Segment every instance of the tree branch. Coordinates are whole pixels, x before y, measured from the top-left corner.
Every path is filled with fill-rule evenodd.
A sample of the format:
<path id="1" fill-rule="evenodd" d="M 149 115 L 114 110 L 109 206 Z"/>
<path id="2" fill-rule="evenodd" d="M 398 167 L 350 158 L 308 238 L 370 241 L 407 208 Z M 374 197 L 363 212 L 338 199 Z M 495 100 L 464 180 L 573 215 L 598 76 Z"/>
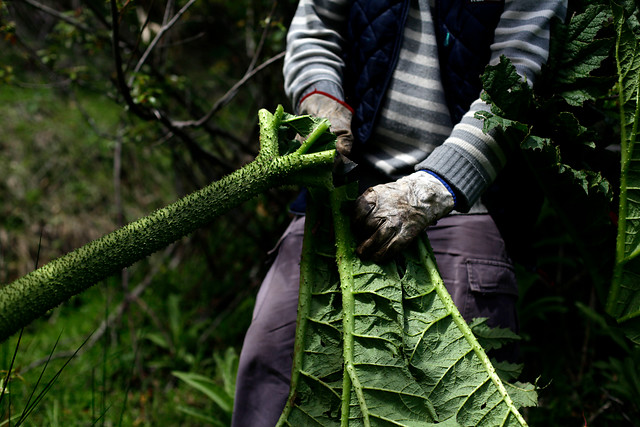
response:
<path id="1" fill-rule="evenodd" d="M 119 27 L 118 23 L 119 19 L 119 13 L 116 0 L 111 0 L 112 32 L 113 55 L 116 69 L 116 80 L 121 94 L 122 94 L 127 105 L 135 114 L 146 120 L 152 120 L 154 116 L 134 102 L 127 84 L 125 80 L 124 73 L 122 67 L 122 58 L 120 54 L 119 43 Z M 158 117 L 157 113 L 154 115 Z"/>
<path id="2" fill-rule="evenodd" d="M 257 48 L 243 77 L 226 92 L 212 107 L 203 117 L 197 120 L 174 122 L 174 126 L 179 127 L 198 127 L 204 125 L 214 114 L 231 101 L 241 87 L 260 71 L 284 57 L 285 52 L 281 52 L 268 60 L 256 68 L 256 64 L 264 46 L 268 33 L 269 26 L 267 24 L 263 31 Z M 275 1 L 267 18 L 267 23 L 271 21 L 276 9 L 277 1 Z"/>
<path id="3" fill-rule="evenodd" d="M 231 101 L 236 94 L 238 90 L 254 76 L 261 71 L 284 57 L 285 52 L 283 51 L 263 63 L 259 66 L 251 70 L 248 70 L 246 74 L 237 82 L 220 98 L 216 102 L 205 116 L 197 120 L 185 121 L 178 121 L 172 123 L 176 128 L 195 127 L 201 126 L 209 120 L 214 114 Z"/>
<path id="4" fill-rule="evenodd" d="M 94 32 L 88 27 L 79 21 L 73 19 L 66 15 L 48 6 L 39 3 L 34 0 L 22 0 L 26 3 L 37 9 L 42 11 L 63 21 L 85 32 L 90 33 Z"/>
<path id="5" fill-rule="evenodd" d="M 249 73 L 255 66 L 264 46 L 265 41 L 267 37 L 269 30 L 269 25 L 275 12 L 277 5 L 277 1 L 274 1 L 272 7 L 271 11 L 266 19 L 266 24 L 264 28 L 258 45 L 254 53 L 250 64 L 245 74 Z"/>
<path id="6" fill-rule="evenodd" d="M 134 74 L 140 71 L 140 70 L 155 47 L 166 32 L 170 30 L 173 26 L 180 18 L 191 6 L 196 0 L 188 0 L 190 1 L 178 11 L 174 17 L 165 24 L 160 29 L 154 38 L 150 43 L 140 59 L 137 64 L 133 71 Z"/>
<path id="7" fill-rule="evenodd" d="M 217 165 L 227 172 L 232 170 L 228 164 L 205 150 L 199 145 L 186 133 L 172 124 L 171 120 L 167 117 L 158 109 L 152 109 L 148 111 L 143 108 L 133 100 L 129 87 L 126 83 L 122 66 L 122 60 L 118 46 L 119 45 L 118 12 L 116 0 L 111 0 L 113 50 L 116 72 L 116 80 L 120 91 L 124 98 L 126 104 L 132 112 L 144 120 L 157 120 L 175 135 L 179 137 L 185 142 L 195 161 L 199 163 L 203 170 L 207 170 L 209 165 L 202 163 L 206 160 Z M 175 22 L 175 16 L 170 23 Z"/>

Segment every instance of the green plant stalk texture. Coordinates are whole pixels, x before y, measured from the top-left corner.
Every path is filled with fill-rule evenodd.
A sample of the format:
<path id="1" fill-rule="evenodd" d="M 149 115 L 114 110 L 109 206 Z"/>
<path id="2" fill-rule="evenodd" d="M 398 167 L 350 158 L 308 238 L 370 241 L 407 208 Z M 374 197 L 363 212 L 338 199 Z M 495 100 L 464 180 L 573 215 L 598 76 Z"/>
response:
<path id="1" fill-rule="evenodd" d="M 335 154 L 334 149 L 307 154 L 308 149 L 313 143 L 329 126 L 325 123 L 321 125 L 322 129 L 312 134 L 295 153 L 278 156 L 278 131 L 284 111 L 280 105 L 273 115 L 265 109 L 259 111 L 260 135 L 260 153 L 253 162 L 198 191 L 193 193 L 174 203 L 156 211 L 53 261 L 5 286 L 0 289 L 0 341 L 3 341 L 48 311 L 95 284 L 209 223 L 227 211 L 273 187 L 300 184 L 300 172 L 315 182 L 331 182 L 331 170 Z"/>
<path id="2" fill-rule="evenodd" d="M 633 41 L 625 40 L 625 17 L 622 8 L 614 9 L 616 33 L 615 49 L 614 53 L 618 79 L 617 86 L 620 123 L 621 156 L 618 228 L 616 247 L 616 257 L 612 283 L 606 306 L 607 312 L 616 318 L 619 324 L 640 316 L 640 307 L 625 307 L 628 295 L 623 295 L 625 284 L 625 276 L 633 273 L 634 269 L 630 264 L 640 253 L 640 248 L 635 239 L 637 216 L 629 203 L 637 193 L 637 180 L 631 180 L 631 175 L 638 173 L 636 146 L 638 130 L 638 122 L 640 118 L 640 73 L 638 69 L 640 43 L 635 40 L 635 51 L 633 51 Z M 633 108 L 631 119 L 627 113 L 628 108 Z M 629 189 L 636 194 L 629 195 Z"/>
<path id="3" fill-rule="evenodd" d="M 313 256 L 313 248 L 314 242 L 312 238 L 304 238 L 301 256 L 301 281 L 299 289 L 298 305 L 292 366 L 291 384 L 292 390 L 299 381 L 303 361 L 304 343 L 307 321 L 311 309 L 312 287 L 308 280 L 312 277 L 312 263 L 305 261 Z M 316 215 L 317 211 L 312 209 L 307 209 L 305 223 L 305 236 L 312 236 L 311 229 L 316 221 Z M 291 393 L 289 397 L 290 402 L 286 405 L 277 425 L 282 426 L 289 415 L 293 406 L 293 400 L 295 396 Z"/>
<path id="4" fill-rule="evenodd" d="M 437 268 L 433 253 L 426 238 L 419 240 L 419 249 L 421 257 L 428 271 L 436 292 L 447 308 L 454 322 L 472 348 L 475 354 L 480 360 L 488 374 L 491 381 L 496 387 L 508 407 L 511 413 L 522 426 L 527 426 L 526 422 L 514 404 L 503 383 L 486 353 L 478 341 L 470 328 L 456 307 L 449 293 L 446 288 Z"/>
<path id="5" fill-rule="evenodd" d="M 626 262 L 638 254 L 630 254 L 627 258 L 626 253 L 626 236 L 628 204 L 627 180 L 632 152 L 635 140 L 627 140 L 627 135 L 625 123 L 625 118 L 624 103 L 622 89 L 623 85 L 622 80 L 622 76 L 620 71 L 619 48 L 620 41 L 618 40 L 616 44 L 616 61 L 618 69 L 619 81 L 618 80 L 621 129 L 621 162 L 620 185 L 618 231 L 616 243 L 616 263 L 614 271 L 614 279 L 613 284 L 607 305 L 608 312 L 612 312 L 616 303 L 619 292 L 619 284 L 621 281 L 622 271 Z"/>
<path id="6" fill-rule="evenodd" d="M 342 293 L 343 315 L 343 356 L 344 364 L 341 413 L 341 427 L 348 427 L 349 423 L 351 392 L 352 388 L 355 389 L 357 398 L 363 417 L 364 426 L 369 427 L 370 423 L 365 401 L 361 391 L 362 387 L 355 372 L 353 351 L 354 341 L 354 325 L 355 305 L 353 277 L 351 270 L 355 256 L 354 249 L 355 245 L 350 236 L 348 218 L 340 212 L 342 200 L 337 191 L 335 190 L 330 193 L 330 201 L 336 237 L 336 261 L 340 278 L 340 284 Z"/>

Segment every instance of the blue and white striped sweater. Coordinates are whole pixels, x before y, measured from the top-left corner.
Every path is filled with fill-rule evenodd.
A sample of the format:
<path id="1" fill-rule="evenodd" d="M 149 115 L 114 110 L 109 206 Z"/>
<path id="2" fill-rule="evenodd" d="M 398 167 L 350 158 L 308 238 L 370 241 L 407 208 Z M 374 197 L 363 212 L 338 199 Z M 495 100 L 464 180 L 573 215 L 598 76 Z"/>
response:
<path id="1" fill-rule="evenodd" d="M 478 98 L 458 124 L 452 124 L 441 83 L 436 41 L 429 0 L 411 0 L 400 56 L 384 99 L 377 124 L 366 146 L 364 161 L 382 172 L 390 179 L 396 179 L 417 169 L 430 169 L 445 179 L 456 191 L 459 197 L 461 209 L 465 211 L 474 204 L 504 166 L 508 157 L 506 151 L 492 135 L 482 133 L 482 122 L 474 118 L 474 112 L 490 108 Z M 301 0 L 287 37 L 287 53 L 284 66 L 285 89 L 295 106 L 303 95 L 316 89 L 325 92 L 344 100 L 342 85 L 345 64 L 342 59 L 346 18 L 350 5 L 350 0 Z M 555 16 L 563 18 L 566 12 L 566 0 L 507 0 L 491 48 L 491 63 L 497 63 L 501 55 L 509 57 L 520 74 L 531 84 L 548 56 L 550 18 Z"/>

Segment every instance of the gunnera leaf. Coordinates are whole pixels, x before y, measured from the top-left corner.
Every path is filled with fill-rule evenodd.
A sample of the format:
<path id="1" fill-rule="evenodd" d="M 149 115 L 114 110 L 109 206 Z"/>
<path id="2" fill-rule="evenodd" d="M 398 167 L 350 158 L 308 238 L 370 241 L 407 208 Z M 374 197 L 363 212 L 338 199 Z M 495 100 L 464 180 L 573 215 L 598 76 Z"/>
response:
<path id="1" fill-rule="evenodd" d="M 382 265 L 362 262 L 354 253 L 354 240 L 350 233 L 348 216 L 341 211 L 345 198 L 340 187 L 329 196 L 312 192 L 308 207 L 301 270 L 301 286 L 291 391 L 278 425 L 299 426 L 434 426 L 520 426 L 526 424 L 517 408 L 535 405 L 537 400 L 535 386 L 528 384 L 507 384 L 502 382 L 478 341 L 454 305 L 439 275 L 426 238 L 419 241 L 398 260 Z M 333 213 L 327 212 L 330 203 Z"/>
<path id="2" fill-rule="evenodd" d="M 640 28 L 638 22 L 639 6 L 626 0 L 619 5 L 613 5 L 616 30 L 616 61 L 618 73 L 618 88 L 620 111 L 621 146 L 620 200 L 616 260 L 613 281 L 607 303 L 607 311 L 620 323 L 627 334 L 636 344 L 640 344 L 640 255 L 640 149 L 637 144 L 640 113 Z"/>
<path id="3" fill-rule="evenodd" d="M 526 173 L 535 177 L 538 184 L 575 241 L 587 268 L 603 299 L 609 284 L 613 262 L 615 230 L 609 215 L 613 194 L 612 187 L 598 167 L 603 166 L 598 163 L 613 153 L 594 143 L 601 138 L 583 124 L 584 118 L 573 113 L 577 110 L 552 94 L 553 99 L 545 98 L 535 85 L 533 91 L 526 91 L 524 81 L 519 80 L 515 67 L 505 58 L 501 58 L 500 63 L 487 68 L 483 77 L 485 88 L 484 100 L 491 104 L 491 112 L 477 112 L 476 116 L 484 121 L 484 132 L 497 128 L 522 154 L 526 168 Z M 514 102 L 531 106 L 526 115 L 511 106 Z M 588 22 L 603 22 L 601 14 L 594 12 Z"/>
<path id="4" fill-rule="evenodd" d="M 284 112 L 282 118 L 281 125 L 279 129 L 279 134 L 280 154 L 283 155 L 295 152 L 300 146 L 300 141 L 296 138 L 306 138 L 325 120 L 307 115 L 295 115 Z M 325 131 L 313 145 L 313 152 L 323 151 L 335 148 L 335 135 Z"/>
<path id="5" fill-rule="evenodd" d="M 608 30 L 611 19 L 610 9 L 604 4 L 597 3 L 587 6 L 585 10 L 568 17 L 566 25 L 554 23 L 551 41 L 551 49 L 550 58 L 543 77 L 549 77 L 542 86 L 554 94 L 560 96 L 571 105 L 578 106 L 583 104 L 587 100 L 593 100 L 596 96 L 601 96 L 611 87 L 611 81 L 603 76 L 599 70 L 605 61 L 611 57 L 612 37 L 612 32 Z"/>

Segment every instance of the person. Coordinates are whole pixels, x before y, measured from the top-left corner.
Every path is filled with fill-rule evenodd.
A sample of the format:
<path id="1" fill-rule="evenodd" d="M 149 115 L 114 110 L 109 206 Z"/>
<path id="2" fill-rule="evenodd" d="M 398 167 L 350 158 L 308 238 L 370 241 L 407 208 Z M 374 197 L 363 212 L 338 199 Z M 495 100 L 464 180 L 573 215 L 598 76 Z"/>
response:
<path id="1" fill-rule="evenodd" d="M 380 263 L 394 256 L 418 235 L 426 230 L 445 284 L 465 320 L 487 316 L 489 325 L 517 329 L 516 299 L 518 293 L 512 261 L 507 253 L 504 240 L 482 196 L 486 194 L 514 153 L 496 129 L 484 134 L 482 122 L 474 113 L 491 108 L 481 100 L 481 75 L 486 65 L 497 63 L 503 55 L 509 58 L 522 78 L 531 85 L 548 57 L 551 19 L 566 15 L 567 0 L 300 0 L 287 36 L 287 50 L 283 69 L 286 91 L 298 113 L 328 118 L 337 137 L 337 152 L 356 161 L 359 182 L 364 191 L 355 203 L 353 222 L 359 241 L 357 255 Z M 304 217 L 299 211 L 277 244 L 274 261 L 258 293 L 251 325 L 247 332 L 240 357 L 232 426 L 274 426 L 288 397 L 294 338 Z M 512 194 L 499 200 L 498 206 L 510 204 Z"/>

